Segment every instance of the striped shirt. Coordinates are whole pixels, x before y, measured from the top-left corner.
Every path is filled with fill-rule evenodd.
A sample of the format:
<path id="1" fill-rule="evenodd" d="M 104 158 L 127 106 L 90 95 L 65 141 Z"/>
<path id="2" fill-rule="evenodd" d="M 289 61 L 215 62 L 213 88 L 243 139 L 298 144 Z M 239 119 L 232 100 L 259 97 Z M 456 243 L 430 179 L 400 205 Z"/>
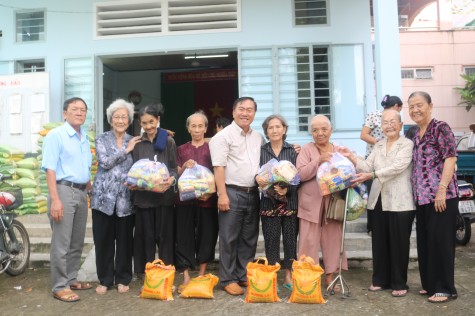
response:
<path id="1" fill-rule="evenodd" d="M 297 155 L 292 145 L 284 141 L 282 147 L 281 151 L 278 156 L 275 156 L 271 146 L 271 143 L 269 142 L 261 146 L 260 161 L 260 167 L 269 161 L 274 158 L 278 161 L 285 160 L 290 161 L 295 167 L 296 163 Z M 297 193 L 297 186 L 289 185 L 287 195 L 288 200 L 287 205 L 288 210 L 298 210 Z M 270 210 L 275 206 L 272 200 L 266 197 L 262 196 L 260 204 L 260 210 Z"/>

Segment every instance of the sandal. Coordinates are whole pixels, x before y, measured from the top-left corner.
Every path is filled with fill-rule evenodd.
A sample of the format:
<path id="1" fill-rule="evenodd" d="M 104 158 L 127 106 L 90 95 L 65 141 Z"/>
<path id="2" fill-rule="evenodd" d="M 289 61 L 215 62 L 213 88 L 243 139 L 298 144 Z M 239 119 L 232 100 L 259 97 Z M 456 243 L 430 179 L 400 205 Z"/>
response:
<path id="1" fill-rule="evenodd" d="M 70 284 L 70 289 L 75 290 L 87 290 L 92 288 L 92 285 L 90 283 L 86 282 L 75 282 L 77 283 Z"/>
<path id="2" fill-rule="evenodd" d="M 382 287 L 378 286 L 371 285 L 368 289 L 368 291 L 373 292 L 375 292 L 385 290 Z"/>
<path id="3" fill-rule="evenodd" d="M 80 300 L 80 297 L 70 289 L 65 289 L 57 292 L 53 292 L 52 294 L 54 298 L 59 300 L 63 302 L 76 302 Z"/>
<path id="4" fill-rule="evenodd" d="M 450 300 L 454 300 L 458 297 L 456 294 L 452 295 L 447 293 L 435 293 L 434 295 L 428 298 L 428 301 L 432 303 L 445 303 L 449 301 Z"/>
<path id="5" fill-rule="evenodd" d="M 404 297 L 406 296 L 408 291 L 406 290 L 393 290 L 391 294 L 394 297 Z"/>
<path id="6" fill-rule="evenodd" d="M 118 292 L 119 294 L 123 294 L 129 292 L 130 289 L 128 285 L 118 284 Z"/>
<path id="7" fill-rule="evenodd" d="M 419 295 L 424 295 L 422 296 L 428 295 L 428 292 L 426 290 L 422 289 L 423 290 L 419 290 L 418 294 L 419 292 Z"/>
<path id="8" fill-rule="evenodd" d="M 102 295 L 106 294 L 108 290 L 108 287 L 104 286 L 100 284 L 96 287 L 96 289 L 95 290 L 97 294 Z"/>

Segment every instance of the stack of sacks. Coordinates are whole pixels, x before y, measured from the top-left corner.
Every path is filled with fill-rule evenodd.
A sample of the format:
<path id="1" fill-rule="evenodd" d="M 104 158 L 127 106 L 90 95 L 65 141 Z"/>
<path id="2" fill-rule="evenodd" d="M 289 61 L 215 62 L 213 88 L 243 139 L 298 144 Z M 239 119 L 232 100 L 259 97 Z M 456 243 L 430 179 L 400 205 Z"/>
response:
<path id="1" fill-rule="evenodd" d="M 23 204 L 14 211 L 20 215 L 27 214 L 39 214 L 47 212 L 46 203 L 46 197 L 40 194 L 39 181 L 39 169 L 40 167 L 38 161 L 35 157 L 29 157 L 16 162 L 16 168 L 13 170 L 19 179 L 6 180 L 5 182 L 13 186 L 17 186 L 21 188 L 23 196 Z"/>
<path id="2" fill-rule="evenodd" d="M 0 145 L 0 173 L 11 176 L 15 179 L 19 178 L 15 173 L 16 162 L 24 158 L 24 152 L 11 146 L 7 145 Z"/>

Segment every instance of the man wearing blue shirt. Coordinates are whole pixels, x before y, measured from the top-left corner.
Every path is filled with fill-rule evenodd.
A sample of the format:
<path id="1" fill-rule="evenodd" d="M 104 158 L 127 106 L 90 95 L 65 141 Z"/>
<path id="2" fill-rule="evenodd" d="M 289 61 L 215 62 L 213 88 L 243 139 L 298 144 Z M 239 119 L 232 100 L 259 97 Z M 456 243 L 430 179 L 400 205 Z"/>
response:
<path id="1" fill-rule="evenodd" d="M 48 214 L 52 230 L 52 235 L 50 255 L 51 275 L 53 297 L 63 302 L 74 302 L 79 300 L 79 296 L 71 290 L 80 290 L 91 289 L 91 284 L 78 282 L 77 278 L 84 241 L 88 210 L 87 199 L 87 192 L 91 189 L 90 178 L 90 173 L 92 158 L 86 133 L 81 127 L 85 122 L 87 110 L 87 104 L 80 98 L 75 97 L 65 101 L 63 107 L 64 124 L 48 133 L 44 140 L 42 153 L 43 157 L 42 168 L 46 173 L 46 178 L 49 191 L 48 202 Z"/>

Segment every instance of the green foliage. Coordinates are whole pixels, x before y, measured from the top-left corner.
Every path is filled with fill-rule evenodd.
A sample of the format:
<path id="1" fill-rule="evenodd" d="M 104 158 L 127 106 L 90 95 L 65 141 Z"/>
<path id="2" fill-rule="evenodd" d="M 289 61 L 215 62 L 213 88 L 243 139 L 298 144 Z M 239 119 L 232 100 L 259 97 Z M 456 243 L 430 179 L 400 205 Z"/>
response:
<path id="1" fill-rule="evenodd" d="M 461 76 L 466 82 L 465 86 L 462 88 L 454 88 L 459 91 L 461 98 L 461 102 L 458 104 L 465 104 L 467 112 L 473 107 L 475 107 L 475 73 L 474 73 L 470 75 L 462 74 Z"/>

